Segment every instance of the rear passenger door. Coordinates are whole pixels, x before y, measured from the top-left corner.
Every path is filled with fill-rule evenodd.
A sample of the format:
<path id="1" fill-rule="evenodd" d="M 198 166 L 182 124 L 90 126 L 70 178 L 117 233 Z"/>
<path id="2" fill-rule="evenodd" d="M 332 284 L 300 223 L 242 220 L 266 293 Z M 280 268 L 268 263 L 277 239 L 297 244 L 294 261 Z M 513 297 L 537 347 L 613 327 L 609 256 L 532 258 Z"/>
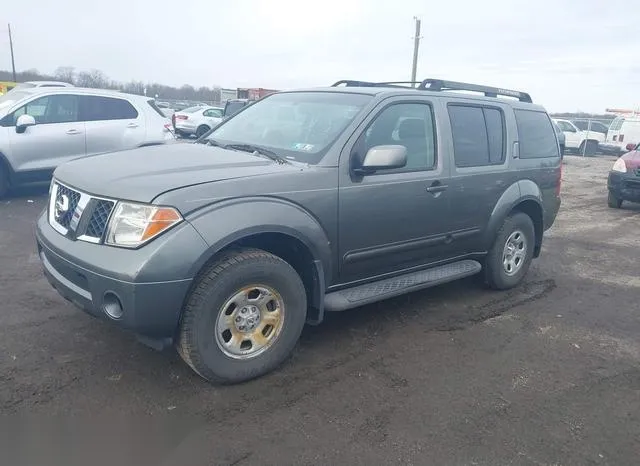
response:
<path id="1" fill-rule="evenodd" d="M 513 120 L 510 107 L 497 103 L 478 104 L 473 102 L 453 101 L 447 103 L 448 120 L 451 130 L 450 144 L 454 155 L 450 185 L 451 204 L 450 209 L 452 228 L 457 234 L 457 250 L 460 254 L 481 252 L 484 248 L 482 237 L 494 207 L 501 196 L 508 187 L 517 180 L 516 174 L 509 170 L 508 155 L 512 153 L 513 144 L 517 139 L 517 129 Z"/>
<path id="2" fill-rule="evenodd" d="M 138 146 L 144 142 L 146 134 L 146 129 L 142 117 L 137 110 L 128 100 L 120 98 L 100 96 L 81 96 L 81 116 L 85 122 L 87 155 L 91 155 L 133 148 Z"/>

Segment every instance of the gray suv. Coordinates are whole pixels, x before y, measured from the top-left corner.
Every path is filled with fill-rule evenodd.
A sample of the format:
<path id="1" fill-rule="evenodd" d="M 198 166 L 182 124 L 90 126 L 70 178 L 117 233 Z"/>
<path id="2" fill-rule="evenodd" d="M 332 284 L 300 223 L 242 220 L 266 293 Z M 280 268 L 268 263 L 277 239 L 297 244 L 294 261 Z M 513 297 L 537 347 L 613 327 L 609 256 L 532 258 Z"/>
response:
<path id="1" fill-rule="evenodd" d="M 143 342 L 160 349 L 173 344 L 193 370 L 209 381 L 231 383 L 250 379 L 274 370 L 293 350 L 305 324 L 320 324 L 326 312 L 341 311 L 476 274 L 494 289 L 506 290 L 521 283 L 533 259 L 540 254 L 544 233 L 553 223 L 560 205 L 561 160 L 550 116 L 524 92 L 430 79 L 415 84 L 342 81 L 330 87 L 276 93 L 251 104 L 193 143 L 144 148 L 77 160 L 60 166 L 54 174 L 48 207 L 37 222 L 37 246 L 46 277 L 60 294 L 89 313 L 135 332 Z"/>
<path id="2" fill-rule="evenodd" d="M 96 89 L 85 89 L 73 87 L 40 87 L 16 88 L 0 98 L 0 199 L 10 187 L 28 183 L 50 181 L 53 170 L 62 163 L 81 157 L 148 145 L 161 144 L 173 139 L 170 122 L 150 98 L 146 97 Z"/>

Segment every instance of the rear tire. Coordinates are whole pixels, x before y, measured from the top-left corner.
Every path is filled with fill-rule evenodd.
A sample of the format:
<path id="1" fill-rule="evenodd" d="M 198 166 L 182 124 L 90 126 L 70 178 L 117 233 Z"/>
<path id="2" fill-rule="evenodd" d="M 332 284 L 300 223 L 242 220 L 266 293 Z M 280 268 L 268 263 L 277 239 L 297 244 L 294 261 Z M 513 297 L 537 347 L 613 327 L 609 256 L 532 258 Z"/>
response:
<path id="1" fill-rule="evenodd" d="M 621 208 L 622 204 L 623 201 L 617 198 L 613 193 L 613 192 L 609 191 L 608 196 L 608 207 L 617 209 Z"/>
<path id="2" fill-rule="evenodd" d="M 197 373 L 208 381 L 225 384 L 243 382 L 270 372 L 288 358 L 296 345 L 306 320 L 307 300 L 304 286 L 298 274 L 289 264 L 280 258 L 265 251 L 256 249 L 242 249 L 229 252 L 210 265 L 200 276 L 186 303 L 181 323 L 177 349 L 184 361 Z"/>
<path id="3" fill-rule="evenodd" d="M 504 290 L 512 288 L 518 285 L 526 275 L 532 260 L 535 246 L 535 231 L 533 223 L 530 217 L 524 213 L 518 212 L 508 216 L 498 233 L 494 243 L 485 260 L 485 281 L 489 287 L 498 290 Z"/>
<path id="4" fill-rule="evenodd" d="M 597 152 L 598 146 L 598 142 L 593 140 L 586 140 L 581 143 L 579 147 L 579 152 L 582 156 L 583 153 L 586 156 L 591 156 L 596 154 Z"/>
<path id="5" fill-rule="evenodd" d="M 7 169 L 0 160 L 0 199 L 4 197 L 8 193 L 9 187 L 9 174 Z"/>
<path id="6" fill-rule="evenodd" d="M 205 125 L 202 125 L 197 128 L 196 133 L 195 133 L 197 138 L 199 138 L 211 129 L 209 127 Z"/>

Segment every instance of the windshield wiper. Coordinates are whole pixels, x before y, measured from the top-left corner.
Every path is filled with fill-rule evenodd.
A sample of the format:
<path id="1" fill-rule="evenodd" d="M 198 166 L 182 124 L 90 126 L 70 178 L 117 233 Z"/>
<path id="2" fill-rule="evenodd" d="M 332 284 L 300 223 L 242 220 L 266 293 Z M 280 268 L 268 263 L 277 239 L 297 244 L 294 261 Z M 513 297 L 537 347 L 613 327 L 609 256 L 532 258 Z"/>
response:
<path id="1" fill-rule="evenodd" d="M 254 153 L 262 155 L 278 163 L 283 164 L 290 164 L 291 162 L 285 158 L 270 150 L 259 146 L 248 144 L 230 144 L 221 147 L 231 149 Z"/>

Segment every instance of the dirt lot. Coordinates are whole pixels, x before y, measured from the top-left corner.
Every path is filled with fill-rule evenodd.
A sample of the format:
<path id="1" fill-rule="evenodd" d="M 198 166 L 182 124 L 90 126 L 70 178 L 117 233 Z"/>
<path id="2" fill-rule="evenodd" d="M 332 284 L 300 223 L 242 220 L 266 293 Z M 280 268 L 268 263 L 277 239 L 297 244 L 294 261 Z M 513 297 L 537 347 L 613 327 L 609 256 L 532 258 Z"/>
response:
<path id="1" fill-rule="evenodd" d="M 640 448 L 640 267 L 639 254 L 640 207 L 629 205 L 619 211 L 606 208 L 606 177 L 612 159 L 568 157 L 565 165 L 562 211 L 524 285 L 510 293 L 486 292 L 472 279 L 329 317 L 323 326 L 306 329 L 296 354 L 280 371 L 252 383 L 224 388 L 209 385 L 190 372 L 173 352 L 157 353 L 137 343 L 132 336 L 82 313 L 57 296 L 42 277 L 33 241 L 34 220 L 44 204 L 45 191 L 22 191 L 0 204 L 0 414 L 78 415 L 77 419 L 119 419 L 120 427 L 101 439 L 107 448 L 85 465 L 116 456 L 115 464 L 288 464 L 581 465 L 637 465 Z M 70 435 L 65 442 L 38 443 L 42 459 L 27 463 L 28 443 L 7 441 L 0 451 L 1 465 L 72 464 L 69 454 L 83 442 Z M 133 428 L 138 421 L 151 427 L 150 414 L 154 428 Z M 99 420 L 84 428 L 108 427 Z M 52 459 L 65 450 L 65 462 Z"/>

